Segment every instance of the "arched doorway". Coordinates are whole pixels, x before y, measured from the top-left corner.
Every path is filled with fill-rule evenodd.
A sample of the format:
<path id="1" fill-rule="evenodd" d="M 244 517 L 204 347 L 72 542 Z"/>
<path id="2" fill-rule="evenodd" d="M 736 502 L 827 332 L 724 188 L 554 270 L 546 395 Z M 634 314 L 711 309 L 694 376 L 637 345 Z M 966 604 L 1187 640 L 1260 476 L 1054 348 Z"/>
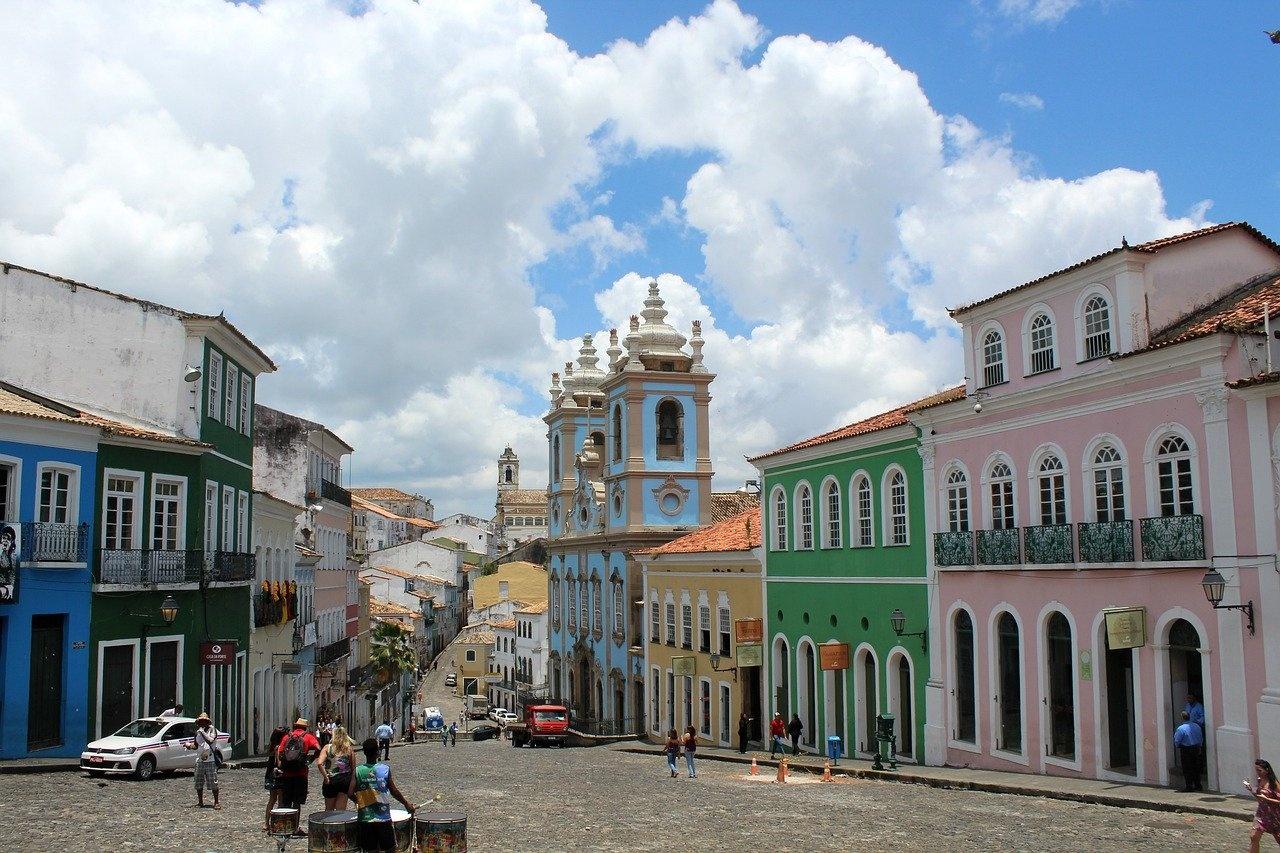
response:
<path id="1" fill-rule="evenodd" d="M 875 727 L 879 704 L 878 697 L 878 668 L 876 658 L 868 646 L 858 652 L 856 670 L 858 693 L 856 705 L 857 728 L 859 740 L 859 751 L 868 754 L 874 752 L 877 745 Z"/>
<path id="2" fill-rule="evenodd" d="M 1170 717 L 1165 728 L 1170 733 L 1182 722 L 1181 715 L 1188 695 L 1193 695 L 1204 704 L 1203 666 L 1200 635 L 1196 628 L 1186 619 L 1176 619 L 1170 624 L 1168 632 L 1168 674 L 1167 695 Z M 1179 752 L 1171 744 L 1167 751 L 1170 761 L 1170 776 L 1183 777 Z M 1208 731 L 1201 734 L 1206 735 L 1202 766 L 1208 768 Z M 1211 724 L 1206 711 L 1205 730 L 1211 729 Z"/>
<path id="3" fill-rule="evenodd" d="M 970 743 L 976 743 L 976 691 L 975 668 L 975 641 L 973 621 L 967 610 L 961 609 L 956 611 L 953 620 L 954 682 L 955 740 Z"/>
<path id="4" fill-rule="evenodd" d="M 1075 733 L 1075 685 L 1072 630 L 1069 622 L 1063 614 L 1055 611 L 1049 617 L 1045 624 L 1047 705 L 1049 734 L 1049 756 L 1074 761 L 1077 755 Z"/>
<path id="5" fill-rule="evenodd" d="M 1136 649 L 1112 649 L 1104 622 L 1100 624 L 1096 647 L 1103 649 L 1101 681 L 1104 690 L 1102 700 L 1102 722 L 1105 727 L 1103 744 L 1106 751 L 1106 766 L 1109 770 L 1131 776 L 1137 775 L 1137 720 Z"/>
<path id="6" fill-rule="evenodd" d="M 996 696 L 998 727 L 997 749 L 1014 754 L 1022 754 L 1022 673 L 1019 626 L 1012 614 L 1006 611 L 997 620 L 997 661 Z"/>
<path id="7" fill-rule="evenodd" d="M 774 644 L 773 663 L 774 697 L 774 711 L 782 715 L 785 720 L 790 718 L 790 705 L 789 698 L 790 694 L 789 673 L 789 652 L 786 641 L 783 637 L 777 637 Z"/>
<path id="8" fill-rule="evenodd" d="M 914 692 L 911 663 L 906 654 L 902 653 L 892 659 L 886 673 L 886 677 L 890 690 L 889 710 L 894 716 L 897 741 L 897 755 L 914 760 L 915 745 L 914 732 L 915 725 Z"/>
<path id="9" fill-rule="evenodd" d="M 593 710 L 593 717 L 596 719 L 604 719 L 604 702 L 603 683 L 601 679 L 597 678 L 595 684 L 595 704 Z"/>
<path id="10" fill-rule="evenodd" d="M 596 719 L 590 704 L 590 687 L 591 683 L 590 666 L 588 659 L 584 657 L 580 660 L 578 680 L 579 692 L 575 697 L 575 703 L 584 719 Z"/>

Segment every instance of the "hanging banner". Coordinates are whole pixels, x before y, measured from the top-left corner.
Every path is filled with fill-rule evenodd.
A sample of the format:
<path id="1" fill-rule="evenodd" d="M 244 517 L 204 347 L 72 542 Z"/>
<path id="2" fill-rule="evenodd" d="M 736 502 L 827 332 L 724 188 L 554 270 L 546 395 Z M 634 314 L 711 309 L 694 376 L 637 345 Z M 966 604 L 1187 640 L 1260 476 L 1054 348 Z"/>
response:
<path id="1" fill-rule="evenodd" d="M 823 671 L 836 670 L 847 670 L 849 666 L 849 645 L 845 643 L 825 643 L 818 646 L 820 667 Z"/>
<path id="2" fill-rule="evenodd" d="M 1146 631 L 1145 608 L 1138 607 L 1104 610 L 1108 649 L 1114 650 L 1130 649 L 1143 647 L 1146 643 Z"/>
<path id="3" fill-rule="evenodd" d="M 755 643 L 759 644 L 763 642 L 763 618 L 749 618 L 734 620 L 735 642 L 739 644 L 748 643 Z"/>
<path id="4" fill-rule="evenodd" d="M 16 523 L 0 525 L 0 604 L 13 604 L 17 601 L 20 563 L 21 545 L 19 532 L 20 526 Z"/>
<path id="5" fill-rule="evenodd" d="M 237 650 L 236 641 L 205 641 L 200 643 L 200 656 L 201 664 L 205 666 L 228 666 L 234 663 Z"/>

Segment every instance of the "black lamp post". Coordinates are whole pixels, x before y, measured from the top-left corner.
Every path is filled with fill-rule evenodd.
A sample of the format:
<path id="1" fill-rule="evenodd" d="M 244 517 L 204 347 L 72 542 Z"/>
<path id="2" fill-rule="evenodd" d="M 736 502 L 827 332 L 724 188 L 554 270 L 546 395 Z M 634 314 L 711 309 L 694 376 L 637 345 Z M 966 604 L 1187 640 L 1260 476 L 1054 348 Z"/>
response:
<path id="1" fill-rule="evenodd" d="M 1251 600 L 1243 604 L 1231 605 L 1220 604 L 1225 594 L 1226 580 L 1217 570 L 1211 569 L 1202 577 L 1201 585 L 1207 600 L 1211 603 L 1214 609 L 1231 610 L 1241 610 L 1246 614 L 1249 633 L 1255 635 L 1255 629 L 1254 608 Z"/>
<path id="2" fill-rule="evenodd" d="M 927 629 L 917 632 L 904 633 L 906 625 L 906 618 L 904 613 L 899 608 L 895 608 L 890 615 L 891 626 L 898 637 L 910 637 L 917 636 L 921 638 L 922 651 L 928 652 L 927 637 Z"/>

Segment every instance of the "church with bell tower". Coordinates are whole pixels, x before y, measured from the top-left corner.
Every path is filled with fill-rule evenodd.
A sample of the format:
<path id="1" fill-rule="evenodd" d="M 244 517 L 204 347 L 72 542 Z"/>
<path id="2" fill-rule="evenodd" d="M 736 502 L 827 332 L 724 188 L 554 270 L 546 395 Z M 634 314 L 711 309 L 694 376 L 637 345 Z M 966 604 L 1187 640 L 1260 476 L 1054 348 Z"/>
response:
<path id="1" fill-rule="evenodd" d="M 572 707 L 575 720 L 598 721 L 601 731 L 643 732 L 644 698 L 643 583 L 631 553 L 662 544 L 712 520 L 711 464 L 708 416 L 712 375 L 703 364 L 701 323 L 694 321 L 688 338 L 666 322 L 667 314 L 656 280 L 651 280 L 641 313 L 632 316 L 625 338 L 612 329 L 603 366 L 592 335 L 584 335 L 577 360 L 552 376 L 550 409 L 547 414 L 549 465 L 548 513 L 551 648 L 547 675 L 552 695 Z"/>

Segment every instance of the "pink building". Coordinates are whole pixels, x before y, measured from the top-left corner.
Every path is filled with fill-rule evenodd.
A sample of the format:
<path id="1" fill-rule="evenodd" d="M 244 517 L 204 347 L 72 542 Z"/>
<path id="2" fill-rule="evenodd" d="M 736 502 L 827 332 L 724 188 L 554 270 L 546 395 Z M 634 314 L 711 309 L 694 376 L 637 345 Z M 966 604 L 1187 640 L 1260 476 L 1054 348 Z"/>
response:
<path id="1" fill-rule="evenodd" d="M 1276 430 L 1280 422 L 1280 383 L 1274 382 L 1263 325 L 1264 305 L 1280 312 L 1280 247 L 1246 224 L 1227 224 L 1141 245 L 1118 248 L 951 313 L 963 326 L 968 398 L 916 413 L 925 465 L 926 525 L 935 537 L 929 567 L 932 590 L 926 740 L 929 762 L 1165 785 L 1183 781 L 1171 737 L 1190 692 L 1204 699 L 1208 788 L 1235 792 L 1257 755 L 1280 760 L 1280 630 L 1272 615 L 1280 605 L 1276 555 Z M 1253 618 L 1242 609 L 1214 609 L 1201 586 L 1211 569 L 1226 579 L 1222 606 L 1252 602 Z"/>

